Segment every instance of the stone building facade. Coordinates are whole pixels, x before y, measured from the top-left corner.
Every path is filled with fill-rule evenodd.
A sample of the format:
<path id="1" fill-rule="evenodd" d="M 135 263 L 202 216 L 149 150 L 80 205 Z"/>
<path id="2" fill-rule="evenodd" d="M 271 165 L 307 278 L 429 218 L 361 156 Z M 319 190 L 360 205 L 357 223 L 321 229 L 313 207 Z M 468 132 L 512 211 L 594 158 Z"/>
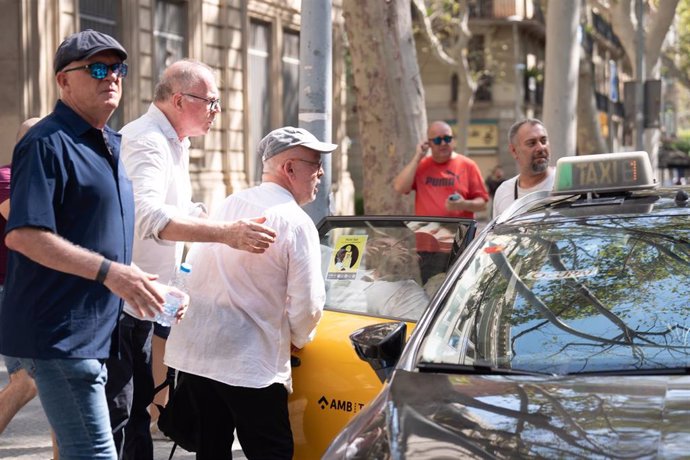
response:
<path id="1" fill-rule="evenodd" d="M 0 152 L 2 164 L 10 162 L 17 127 L 27 117 L 47 115 L 59 97 L 52 67 L 54 51 L 64 38 L 74 32 L 88 28 L 96 29 L 116 37 L 128 51 L 129 74 L 124 82 L 123 98 L 110 123 L 116 129 L 144 113 L 151 101 L 154 87 L 159 75 L 167 65 L 182 57 L 198 59 L 216 70 L 222 102 L 222 113 L 210 133 L 204 137 L 193 138 L 190 167 L 195 198 L 212 206 L 228 194 L 255 184 L 260 180 L 261 165 L 254 152 L 259 139 L 269 131 L 280 126 L 297 124 L 300 18 L 301 1 L 294 0 L 0 0 L 3 14 L 0 18 L 3 44 L 0 54 L 0 97 L 3 109 L 0 113 L 0 141 L 4 147 Z M 333 156 L 331 189 L 334 193 L 334 207 L 337 213 L 348 214 L 354 211 L 352 183 L 347 172 L 344 111 L 344 67 L 342 41 L 336 37 L 333 41 L 333 86 L 332 141 L 344 145 Z M 333 37 L 344 34 L 337 0 L 333 5 Z"/>

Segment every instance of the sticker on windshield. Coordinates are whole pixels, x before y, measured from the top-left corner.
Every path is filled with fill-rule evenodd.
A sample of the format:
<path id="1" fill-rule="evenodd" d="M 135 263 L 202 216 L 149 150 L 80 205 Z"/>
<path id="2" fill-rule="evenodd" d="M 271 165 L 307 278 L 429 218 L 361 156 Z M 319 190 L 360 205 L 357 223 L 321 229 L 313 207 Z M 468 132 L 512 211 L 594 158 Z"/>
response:
<path id="1" fill-rule="evenodd" d="M 327 275 L 327 279 L 337 280 L 340 279 L 355 279 L 361 260 L 367 240 L 367 235 L 344 235 L 338 237 L 330 261 Z"/>
<path id="2" fill-rule="evenodd" d="M 599 270 L 595 267 L 591 268 L 578 270 L 552 271 L 536 271 L 528 273 L 523 277 L 527 279 L 538 280 L 556 280 L 572 278 L 582 278 L 596 276 Z"/>

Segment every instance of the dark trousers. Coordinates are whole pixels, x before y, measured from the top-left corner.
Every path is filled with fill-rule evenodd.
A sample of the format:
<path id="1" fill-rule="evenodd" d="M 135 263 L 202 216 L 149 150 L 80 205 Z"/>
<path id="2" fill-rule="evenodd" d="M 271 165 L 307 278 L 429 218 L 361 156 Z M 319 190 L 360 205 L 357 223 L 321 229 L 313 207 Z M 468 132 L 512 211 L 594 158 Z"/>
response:
<path id="1" fill-rule="evenodd" d="M 139 320 L 127 314 L 123 313 L 120 319 L 120 358 L 110 358 L 107 362 L 108 377 L 106 385 L 106 393 L 113 436 L 119 459 L 138 460 L 153 460 L 153 444 L 150 431 L 150 416 L 147 409 L 153 398 L 154 383 L 151 366 L 151 341 L 153 329 L 153 322 Z"/>
<path id="2" fill-rule="evenodd" d="M 185 378 L 197 400 L 197 404 L 200 414 L 200 436 L 196 459 L 201 460 L 232 459 L 233 430 L 237 429 L 237 434 L 244 453 L 249 460 L 267 460 L 292 459 L 294 448 L 288 413 L 288 392 L 284 385 L 276 383 L 265 388 L 249 388 L 232 386 L 192 374 L 181 373 L 181 378 Z"/>

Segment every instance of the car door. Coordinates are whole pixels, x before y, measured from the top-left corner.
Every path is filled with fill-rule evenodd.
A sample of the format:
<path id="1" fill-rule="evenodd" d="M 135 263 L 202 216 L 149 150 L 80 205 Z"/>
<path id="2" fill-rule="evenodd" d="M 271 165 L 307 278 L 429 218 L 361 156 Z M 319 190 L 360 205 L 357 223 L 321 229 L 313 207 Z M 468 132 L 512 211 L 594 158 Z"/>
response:
<path id="1" fill-rule="evenodd" d="M 295 459 L 319 459 L 330 442 L 343 426 L 377 394 L 382 385 L 371 367 L 357 357 L 349 341 L 350 334 L 365 326 L 386 321 L 406 321 L 410 333 L 445 276 L 446 270 L 473 237 L 476 229 L 476 222 L 470 219 L 406 216 L 365 216 L 359 217 L 329 216 L 319 225 L 322 253 L 322 270 L 326 286 L 327 298 L 324 313 L 312 342 L 293 355 L 293 391 L 289 399 L 290 418 L 295 444 Z"/>

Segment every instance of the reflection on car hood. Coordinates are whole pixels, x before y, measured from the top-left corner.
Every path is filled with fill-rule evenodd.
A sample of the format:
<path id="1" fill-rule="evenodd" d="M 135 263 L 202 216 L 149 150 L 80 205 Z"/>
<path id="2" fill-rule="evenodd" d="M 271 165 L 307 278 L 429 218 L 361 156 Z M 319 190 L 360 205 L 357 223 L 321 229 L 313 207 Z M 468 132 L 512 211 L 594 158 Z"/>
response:
<path id="1" fill-rule="evenodd" d="M 397 415 L 394 419 L 388 418 L 387 428 L 397 430 L 389 439 L 402 457 L 411 459 L 477 457 L 619 458 L 678 457 L 687 455 L 690 435 L 690 377 L 680 376 L 627 377 L 613 376 L 532 377 L 425 374 L 398 371 L 389 388 L 387 408 Z"/>

